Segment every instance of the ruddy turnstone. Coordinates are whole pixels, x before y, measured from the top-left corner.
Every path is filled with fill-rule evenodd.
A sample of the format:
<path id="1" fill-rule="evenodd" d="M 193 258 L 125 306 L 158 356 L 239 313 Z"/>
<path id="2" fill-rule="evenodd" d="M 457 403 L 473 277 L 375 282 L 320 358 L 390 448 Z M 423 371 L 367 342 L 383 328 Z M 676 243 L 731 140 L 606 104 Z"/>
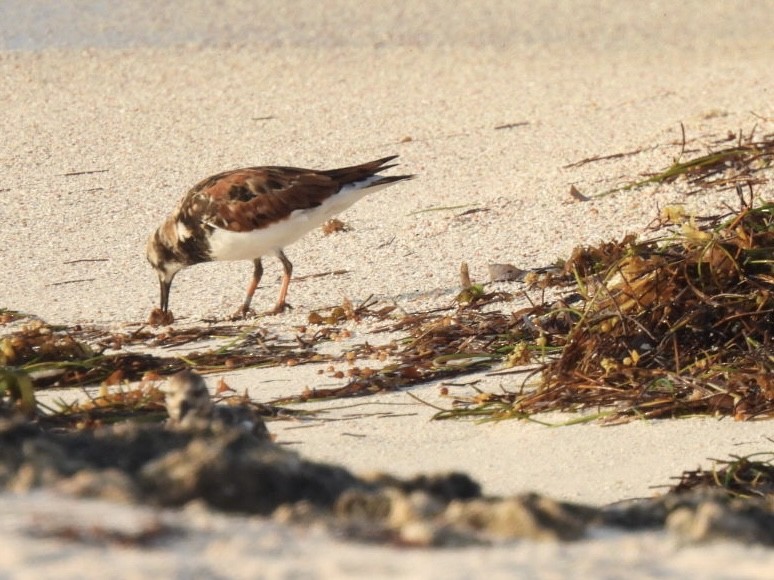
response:
<path id="1" fill-rule="evenodd" d="M 172 280 L 181 269 L 199 263 L 218 260 L 253 260 L 254 268 L 245 299 L 235 316 L 245 316 L 249 311 L 252 298 L 263 272 L 261 257 L 270 254 L 275 255 L 283 265 L 284 273 L 277 303 L 272 312 L 277 313 L 284 310 L 292 266 L 283 249 L 366 195 L 400 181 L 410 179 L 413 175 L 382 176 L 379 172 L 395 166 L 386 164 L 398 157 L 392 156 L 355 166 L 329 170 L 316 170 L 288 167 L 253 167 L 227 171 L 207 178 L 195 185 L 182 199 L 174 211 L 148 240 L 147 258 L 158 274 L 160 285 L 160 310 L 155 310 L 150 319 L 171 322 L 169 296 Z"/>
<path id="2" fill-rule="evenodd" d="M 189 431 L 202 431 L 211 430 L 217 432 L 238 429 L 263 439 L 270 439 L 269 433 L 262 418 L 249 406 L 242 404 L 237 405 L 213 404 L 205 382 L 202 376 L 191 370 L 183 370 L 170 377 L 163 389 L 165 393 L 165 404 L 169 418 L 169 426 Z"/>

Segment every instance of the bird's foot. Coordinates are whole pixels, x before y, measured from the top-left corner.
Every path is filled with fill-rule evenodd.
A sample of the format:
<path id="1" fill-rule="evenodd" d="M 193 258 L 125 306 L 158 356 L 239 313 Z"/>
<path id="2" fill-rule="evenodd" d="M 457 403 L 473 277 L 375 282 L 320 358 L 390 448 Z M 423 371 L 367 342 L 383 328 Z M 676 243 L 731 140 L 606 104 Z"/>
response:
<path id="1" fill-rule="evenodd" d="M 229 320 L 234 321 L 244 320 L 257 317 L 257 313 L 251 308 L 240 307 L 239 309 L 232 314 L 229 318 Z"/>
<path id="2" fill-rule="evenodd" d="M 277 315 L 293 308 L 291 305 L 285 302 L 276 304 L 274 308 L 264 313 L 267 316 Z"/>

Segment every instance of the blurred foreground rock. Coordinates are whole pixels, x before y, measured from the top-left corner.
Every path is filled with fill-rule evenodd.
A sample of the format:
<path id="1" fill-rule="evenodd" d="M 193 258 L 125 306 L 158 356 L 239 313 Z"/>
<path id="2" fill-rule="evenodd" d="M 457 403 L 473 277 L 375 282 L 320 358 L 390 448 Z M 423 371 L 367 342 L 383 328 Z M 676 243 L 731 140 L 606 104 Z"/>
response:
<path id="1" fill-rule="evenodd" d="M 198 501 L 218 510 L 262 515 L 297 525 L 323 525 L 342 536 L 359 540 L 422 546 L 470 545 L 511 539 L 574 540 L 582 538 L 590 526 L 610 526 L 632 530 L 663 527 L 692 542 L 723 538 L 774 544 L 774 510 L 770 501 L 733 499 L 718 491 L 699 490 L 600 508 L 577 505 L 533 494 L 504 498 L 483 498 L 478 484 L 466 475 L 457 473 L 399 479 L 382 473 L 361 478 L 340 467 L 310 461 L 245 428 L 184 430 L 155 425 L 124 424 L 77 432 L 45 432 L 33 423 L 20 418 L 0 419 L 0 487 L 19 492 L 45 486 L 70 495 L 171 507 Z"/>

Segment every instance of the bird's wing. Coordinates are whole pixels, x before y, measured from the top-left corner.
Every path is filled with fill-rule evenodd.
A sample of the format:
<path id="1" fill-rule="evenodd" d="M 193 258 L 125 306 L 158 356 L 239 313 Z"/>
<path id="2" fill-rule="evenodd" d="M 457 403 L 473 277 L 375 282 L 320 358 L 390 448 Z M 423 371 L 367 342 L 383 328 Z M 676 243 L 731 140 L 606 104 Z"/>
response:
<path id="1" fill-rule="evenodd" d="M 265 227 L 269 224 L 284 219 L 294 211 L 316 207 L 341 189 L 342 183 L 332 177 L 317 171 L 280 167 L 262 167 L 241 169 L 218 174 L 199 183 L 187 194 L 180 212 L 217 228 L 238 232 L 249 231 Z"/>

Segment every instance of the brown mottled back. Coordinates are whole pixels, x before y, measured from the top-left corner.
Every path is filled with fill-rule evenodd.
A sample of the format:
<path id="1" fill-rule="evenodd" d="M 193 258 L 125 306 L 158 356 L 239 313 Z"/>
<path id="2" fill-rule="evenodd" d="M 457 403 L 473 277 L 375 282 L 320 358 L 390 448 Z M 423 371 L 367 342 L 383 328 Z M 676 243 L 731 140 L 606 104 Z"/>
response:
<path id="1" fill-rule="evenodd" d="M 319 206 L 324 200 L 340 191 L 343 186 L 366 179 L 389 167 L 383 164 L 395 157 L 387 158 L 352 167 L 321 171 L 287 167 L 253 167 L 224 172 L 205 179 L 190 190 L 181 204 L 180 217 L 186 225 L 193 226 L 194 221 L 237 232 L 264 228 L 271 223 L 283 219 L 296 210 L 307 209 Z M 389 181 L 397 180 L 398 176 L 384 177 Z"/>

